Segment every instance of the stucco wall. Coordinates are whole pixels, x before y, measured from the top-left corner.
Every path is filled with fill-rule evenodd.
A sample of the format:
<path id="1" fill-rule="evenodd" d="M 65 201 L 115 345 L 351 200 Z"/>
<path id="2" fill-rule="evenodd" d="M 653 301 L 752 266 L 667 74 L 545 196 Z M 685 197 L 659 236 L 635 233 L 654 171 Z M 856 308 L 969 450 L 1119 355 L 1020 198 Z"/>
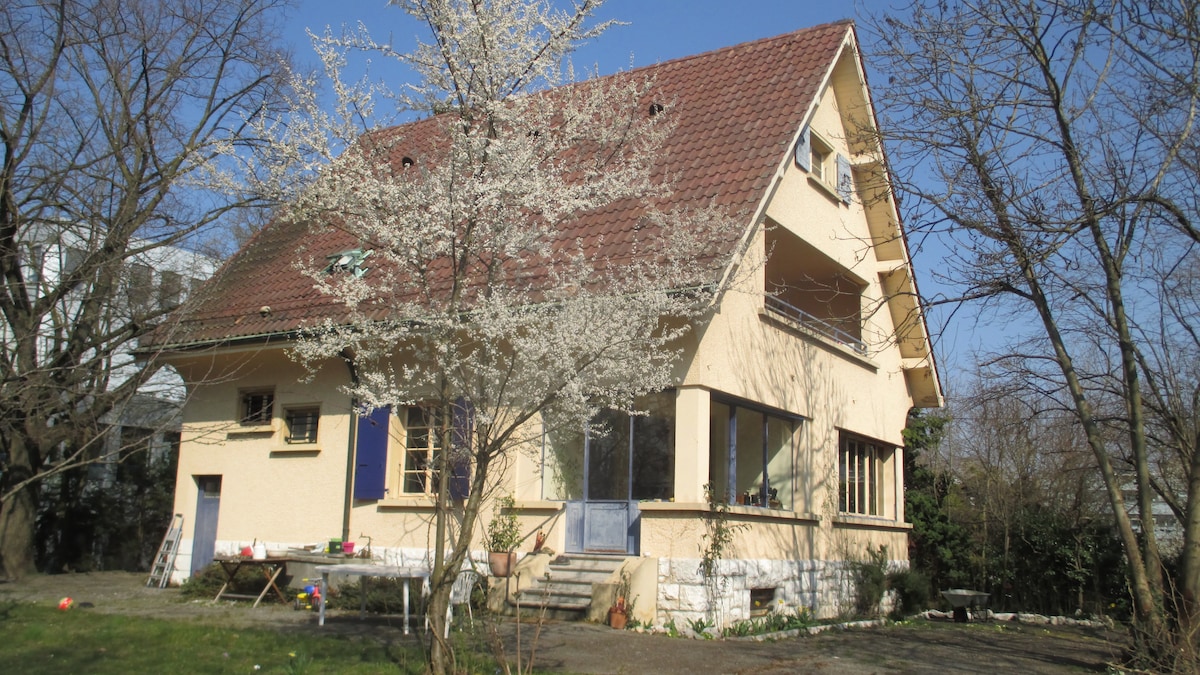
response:
<path id="1" fill-rule="evenodd" d="M 195 476 L 222 476 L 216 552 L 231 552 L 258 539 L 275 548 L 311 544 L 341 536 L 346 473 L 346 450 L 351 420 L 349 399 L 338 390 L 349 380 L 345 364 L 332 363 L 318 371 L 310 382 L 304 382 L 305 371 L 275 348 L 189 357 L 174 364 L 189 382 L 189 399 L 185 407 L 175 497 L 175 512 L 184 514 L 184 533 L 177 568 L 190 569 L 198 490 Z M 270 429 L 238 425 L 239 390 L 273 388 L 275 392 L 274 424 Z M 319 405 L 321 413 L 316 444 L 289 445 L 285 441 L 283 411 L 287 406 Z"/>

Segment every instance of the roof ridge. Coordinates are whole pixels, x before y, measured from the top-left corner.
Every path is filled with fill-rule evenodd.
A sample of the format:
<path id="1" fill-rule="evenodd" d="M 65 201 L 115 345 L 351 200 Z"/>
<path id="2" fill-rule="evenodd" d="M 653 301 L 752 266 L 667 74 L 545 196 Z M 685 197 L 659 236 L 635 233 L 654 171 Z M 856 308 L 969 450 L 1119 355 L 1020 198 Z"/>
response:
<path id="1" fill-rule="evenodd" d="M 854 19 L 846 18 L 775 35 L 751 40 L 721 47 L 704 52 L 677 57 L 663 61 L 636 67 L 629 70 L 619 70 L 613 73 L 592 78 L 598 80 L 616 76 L 634 74 L 640 71 L 712 56 L 725 52 L 797 37 L 803 34 L 816 32 L 838 26 L 854 26 Z M 578 82 L 588 82 L 586 79 Z M 574 83 L 564 83 L 568 85 Z"/>
<path id="2" fill-rule="evenodd" d="M 551 92 L 583 86 L 592 86 L 596 83 L 615 78 L 634 76 L 642 72 L 703 58 L 709 58 L 727 52 L 789 39 L 841 26 L 854 27 L 854 19 L 846 18 L 780 34 L 729 45 L 704 52 L 674 58 L 625 70 L 619 70 L 612 73 L 565 82 L 544 88 L 526 92 L 521 95 L 534 97 L 546 95 Z M 411 120 L 390 125 L 369 131 L 368 134 L 379 133 L 391 133 L 442 117 L 452 111 L 441 111 Z"/>

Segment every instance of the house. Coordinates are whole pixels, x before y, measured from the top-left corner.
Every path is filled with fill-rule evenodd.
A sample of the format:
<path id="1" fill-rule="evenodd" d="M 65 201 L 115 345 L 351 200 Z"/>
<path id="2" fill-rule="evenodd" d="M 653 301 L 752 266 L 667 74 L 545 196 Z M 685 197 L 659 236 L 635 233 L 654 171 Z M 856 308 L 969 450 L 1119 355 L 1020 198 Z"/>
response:
<path id="1" fill-rule="evenodd" d="M 715 204 L 744 220 L 747 271 L 686 343 L 673 386 L 641 402 L 644 416 L 609 415 L 622 443 L 533 435 L 504 475 L 505 491 L 515 497 L 525 533 L 541 530 L 550 549 L 580 561 L 589 553 L 617 554 L 638 590 L 638 618 L 658 622 L 716 615 L 722 623 L 748 617 L 756 607 L 778 603 L 832 616 L 849 600 L 847 564 L 883 547 L 891 565 L 908 564 L 900 434 L 910 408 L 940 406 L 941 390 L 882 151 L 871 131 L 875 121 L 852 22 L 829 24 L 640 69 L 672 104 L 676 125 L 661 154 L 665 172 L 677 177 L 675 199 Z M 431 542 L 428 460 L 437 449 L 428 412 L 418 407 L 359 415 L 345 389 L 355 375 L 353 362 L 334 358 L 311 374 L 288 357 L 298 330 L 343 311 L 295 267 L 296 250 L 324 246 L 332 264 L 351 272 L 370 264 L 352 240 L 314 238 L 299 224 L 276 223 L 256 236 L 210 283 L 161 346 L 191 387 L 184 417 L 175 506 L 186 522 L 181 577 L 256 540 L 277 549 L 340 538 L 370 544 L 375 557 L 399 564 L 428 562 Z M 712 561 L 713 575 L 699 574 L 710 511 L 705 485 L 728 499 L 733 542 Z M 562 572 L 548 556 L 525 556 L 522 563 L 553 574 Z M 604 222 L 625 227 L 620 211 Z"/>

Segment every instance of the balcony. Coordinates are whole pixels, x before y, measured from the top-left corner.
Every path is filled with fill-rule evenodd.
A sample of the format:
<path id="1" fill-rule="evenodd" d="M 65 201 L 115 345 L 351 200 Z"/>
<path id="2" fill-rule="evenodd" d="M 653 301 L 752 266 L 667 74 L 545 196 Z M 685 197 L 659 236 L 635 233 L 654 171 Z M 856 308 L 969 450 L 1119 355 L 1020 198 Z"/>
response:
<path id="1" fill-rule="evenodd" d="M 765 309 L 808 332 L 849 347 L 860 355 L 866 355 L 866 347 L 862 340 L 835 325 L 827 320 L 819 318 L 784 301 L 772 295 L 765 295 Z"/>

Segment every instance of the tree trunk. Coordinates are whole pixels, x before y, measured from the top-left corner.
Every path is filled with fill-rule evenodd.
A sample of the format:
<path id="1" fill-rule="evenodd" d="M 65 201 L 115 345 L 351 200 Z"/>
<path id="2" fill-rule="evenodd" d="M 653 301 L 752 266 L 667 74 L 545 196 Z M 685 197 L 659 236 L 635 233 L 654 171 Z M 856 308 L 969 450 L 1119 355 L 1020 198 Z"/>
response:
<path id="1" fill-rule="evenodd" d="M 34 555 L 34 532 L 38 499 L 38 482 L 31 482 L 0 503 L 0 570 L 8 580 L 13 581 L 36 571 Z M 7 436 L 9 443 L 9 465 L 0 480 L 0 494 L 5 494 L 15 485 L 32 477 L 34 472 L 25 440 L 10 432 Z"/>

